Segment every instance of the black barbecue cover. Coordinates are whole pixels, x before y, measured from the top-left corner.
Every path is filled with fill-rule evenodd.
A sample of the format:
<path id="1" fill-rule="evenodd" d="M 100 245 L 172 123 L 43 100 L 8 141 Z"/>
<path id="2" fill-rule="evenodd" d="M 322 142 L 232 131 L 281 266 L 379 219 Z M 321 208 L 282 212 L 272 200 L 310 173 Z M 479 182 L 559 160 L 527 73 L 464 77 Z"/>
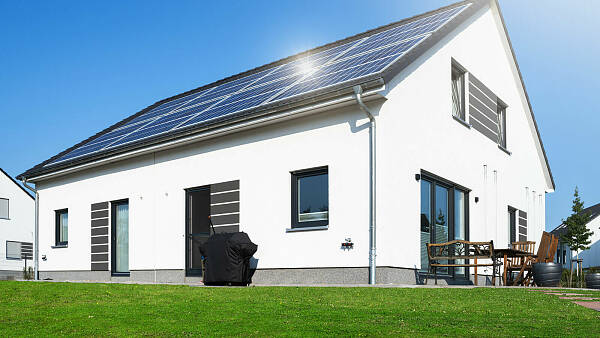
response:
<path id="1" fill-rule="evenodd" d="M 204 283 L 208 285 L 247 285 L 251 283 L 251 279 L 249 263 L 250 259 L 257 250 L 257 245 L 252 242 L 247 234 L 243 232 L 235 232 L 233 233 L 220 233 L 214 234 L 204 243 L 199 248 L 201 253 L 205 259 Z"/>

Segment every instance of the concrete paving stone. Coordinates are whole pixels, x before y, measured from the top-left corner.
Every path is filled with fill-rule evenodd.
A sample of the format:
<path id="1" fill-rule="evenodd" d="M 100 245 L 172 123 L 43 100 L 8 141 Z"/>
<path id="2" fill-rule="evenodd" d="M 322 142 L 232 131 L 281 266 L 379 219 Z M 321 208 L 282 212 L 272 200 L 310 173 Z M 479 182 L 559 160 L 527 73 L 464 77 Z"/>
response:
<path id="1" fill-rule="evenodd" d="M 573 300 L 580 300 L 593 301 L 600 300 L 600 298 L 586 297 L 559 297 L 560 299 Z"/>
<path id="2" fill-rule="evenodd" d="M 593 310 L 600 311 L 600 302 L 596 302 L 578 301 L 574 301 L 573 303 Z"/>

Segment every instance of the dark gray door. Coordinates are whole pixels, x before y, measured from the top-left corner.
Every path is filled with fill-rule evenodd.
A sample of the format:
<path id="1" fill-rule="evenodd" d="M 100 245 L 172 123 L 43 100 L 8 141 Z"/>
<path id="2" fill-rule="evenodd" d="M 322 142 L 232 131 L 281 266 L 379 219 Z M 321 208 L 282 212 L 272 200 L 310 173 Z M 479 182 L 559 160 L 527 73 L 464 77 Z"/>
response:
<path id="1" fill-rule="evenodd" d="M 205 242 L 210 235 L 210 225 L 209 221 L 210 211 L 210 186 L 186 189 L 186 276 L 202 276 L 202 257 L 199 249 L 199 245 Z"/>

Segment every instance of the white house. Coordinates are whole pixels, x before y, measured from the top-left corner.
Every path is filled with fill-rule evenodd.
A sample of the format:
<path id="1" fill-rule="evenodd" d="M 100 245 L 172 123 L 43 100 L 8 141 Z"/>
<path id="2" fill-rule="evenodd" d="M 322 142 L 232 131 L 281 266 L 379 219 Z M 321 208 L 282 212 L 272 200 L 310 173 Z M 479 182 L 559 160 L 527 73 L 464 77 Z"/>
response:
<path id="1" fill-rule="evenodd" d="M 499 248 L 518 238 L 538 241 L 545 226 L 545 193 L 554 191 L 554 183 L 535 120 L 497 1 L 465 1 L 369 31 L 162 100 L 26 171 L 19 178 L 35 184 L 39 195 L 39 255 L 46 258 L 39 262 L 40 278 L 180 282 L 197 279 L 201 265 L 197 244 L 209 236 L 208 215 L 218 231 L 246 231 L 259 248 L 253 260 L 255 282 L 288 283 L 320 282 L 328 283 L 416 283 L 422 267 L 427 266 L 424 244 L 459 238 L 479 241 L 492 240 Z M 449 269 L 448 278 L 463 279 L 473 271 Z"/>
<path id="2" fill-rule="evenodd" d="M 12 277 L 23 278 L 23 270 L 25 266 L 33 266 L 32 253 L 34 230 L 34 210 L 35 205 L 34 198 L 27 192 L 9 175 L 0 167 L 0 278 Z"/>
<path id="3" fill-rule="evenodd" d="M 593 232 L 593 234 L 590 238 L 591 243 L 589 249 L 579 252 L 579 258 L 582 259 L 582 267 L 585 268 L 595 267 L 596 268 L 600 267 L 600 216 L 600 203 L 584 209 L 581 213 L 588 213 L 590 216 L 590 220 L 586 225 L 587 228 Z M 563 264 L 563 268 L 570 269 L 571 267 L 571 260 L 577 258 L 577 253 L 573 251 L 560 239 L 558 249 L 556 255 L 556 262 Z M 552 231 L 552 234 L 560 237 L 565 234 L 567 230 L 565 224 L 561 224 Z"/>

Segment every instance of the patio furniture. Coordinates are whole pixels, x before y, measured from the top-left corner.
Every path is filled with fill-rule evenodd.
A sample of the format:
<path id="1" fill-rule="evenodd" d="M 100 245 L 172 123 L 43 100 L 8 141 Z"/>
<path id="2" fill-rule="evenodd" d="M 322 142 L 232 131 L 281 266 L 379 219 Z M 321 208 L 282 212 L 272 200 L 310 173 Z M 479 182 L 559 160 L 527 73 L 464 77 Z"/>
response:
<path id="1" fill-rule="evenodd" d="M 518 276 L 513 280 L 513 285 L 519 284 L 526 286 L 533 284 L 533 277 L 532 268 L 533 264 L 538 263 L 552 262 L 558 245 L 558 238 L 547 232 L 543 232 L 539 247 L 536 255 L 531 254 L 517 261 L 517 263 L 513 262 L 508 262 L 507 271 L 511 277 L 513 272 L 518 271 Z"/>
<path id="2" fill-rule="evenodd" d="M 507 275 L 510 276 L 511 271 L 519 270 L 525 265 L 528 260 L 535 256 L 531 247 L 527 247 L 528 250 L 520 250 L 516 248 L 525 248 L 522 246 L 517 245 L 510 248 L 495 249 L 494 253 L 496 261 L 502 260 L 503 266 L 503 270 L 502 279 L 503 285 L 508 285 Z M 521 278 L 522 274 L 520 274 L 513 285 L 516 285 L 516 282 Z M 535 242 L 533 242 L 535 246 Z"/>
<path id="3" fill-rule="evenodd" d="M 427 247 L 427 252 L 429 259 L 429 268 L 425 283 L 426 285 L 430 273 L 433 272 L 435 279 L 435 283 L 437 286 L 437 268 L 442 267 L 474 267 L 474 284 L 478 285 L 477 267 L 493 266 L 492 282 L 495 286 L 496 268 L 497 264 L 495 259 L 494 252 L 493 241 L 487 242 L 473 242 L 462 240 L 453 240 L 453 241 L 442 243 L 426 243 Z M 485 262 L 481 264 L 478 260 L 490 259 L 491 263 Z M 468 262 L 473 259 L 473 263 Z"/>

